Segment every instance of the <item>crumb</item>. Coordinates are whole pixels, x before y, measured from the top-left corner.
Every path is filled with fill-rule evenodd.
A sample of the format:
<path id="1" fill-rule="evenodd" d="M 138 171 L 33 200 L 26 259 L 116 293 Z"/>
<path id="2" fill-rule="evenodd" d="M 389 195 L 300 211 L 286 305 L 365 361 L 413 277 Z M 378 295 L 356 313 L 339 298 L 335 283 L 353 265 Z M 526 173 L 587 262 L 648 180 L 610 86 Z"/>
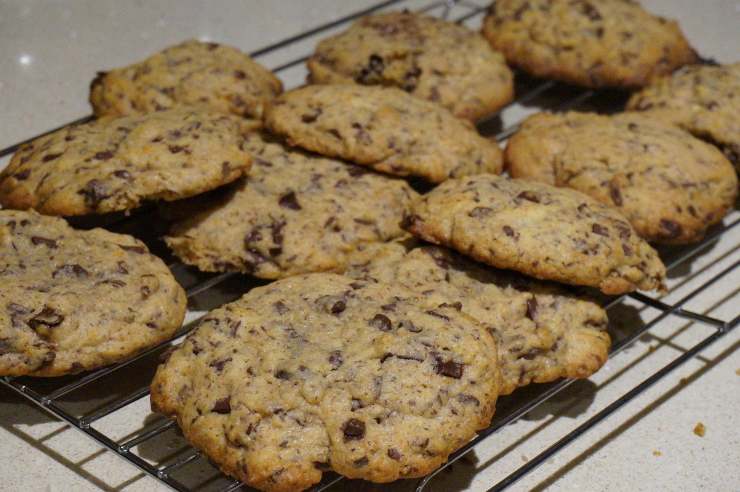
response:
<path id="1" fill-rule="evenodd" d="M 695 434 L 700 437 L 704 437 L 706 429 L 703 423 L 699 422 L 700 423 L 697 423 L 693 430 L 694 434 Z"/>
<path id="2" fill-rule="evenodd" d="M 739 376 L 740 376 L 740 369 L 736 369 L 735 374 Z"/>
<path id="3" fill-rule="evenodd" d="M 528 457 L 524 455 L 521 455 L 521 458 L 523 462 L 527 462 L 528 461 Z"/>
<path id="4" fill-rule="evenodd" d="M 657 457 L 662 456 L 662 453 L 658 450 L 653 450 L 652 454 Z"/>
<path id="5" fill-rule="evenodd" d="M 682 385 L 686 385 L 688 382 L 688 378 L 681 378 L 680 380 L 680 384 Z"/>

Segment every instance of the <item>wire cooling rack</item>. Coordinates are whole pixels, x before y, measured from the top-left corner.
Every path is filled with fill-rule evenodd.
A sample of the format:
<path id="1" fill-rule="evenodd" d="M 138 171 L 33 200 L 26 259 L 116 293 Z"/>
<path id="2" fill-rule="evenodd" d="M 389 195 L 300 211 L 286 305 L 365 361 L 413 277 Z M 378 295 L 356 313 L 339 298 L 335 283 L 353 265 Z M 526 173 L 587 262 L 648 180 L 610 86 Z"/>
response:
<path id="1" fill-rule="evenodd" d="M 114 231 L 134 234 L 147 242 L 152 250 L 163 257 L 186 290 L 189 301 L 188 322 L 172 339 L 148 350 L 125 362 L 82 375 L 51 379 L 3 377 L 0 382 L 149 475 L 176 490 L 202 490 L 224 492 L 248 489 L 241 483 L 223 475 L 201 454 L 182 439 L 173 421 L 151 415 L 124 436 L 105 431 L 104 420 L 118 418 L 124 410 L 145 405 L 149 392 L 149 383 L 156 368 L 159 354 L 193 328 L 204 311 L 235 298 L 262 282 L 236 273 L 204 274 L 187 267 L 173 259 L 159 239 L 165 227 L 152 208 L 139 211 L 130 216 L 116 215 L 105 218 L 103 225 Z M 708 334 L 682 351 L 680 355 L 627 391 L 510 473 L 490 482 L 490 490 L 502 490 L 510 486 L 676 369 L 735 328 L 740 321 L 739 291 L 725 293 L 731 304 L 730 313 L 721 317 L 691 309 L 692 302 L 740 270 L 740 260 L 735 259 L 740 248 L 740 213 L 734 211 L 700 243 L 660 250 L 670 276 L 679 277 L 667 294 L 657 299 L 638 292 L 616 298 L 602 298 L 612 320 L 627 303 L 655 313 L 650 322 L 633 324 L 624 330 L 609 329 L 614 341 L 610 358 L 668 320 L 678 318 L 708 328 Z M 467 0 L 424 2 L 408 0 L 389 0 L 290 37 L 251 53 L 252 57 L 273 65 L 273 71 L 286 80 L 303 80 L 306 71 L 303 65 L 316 40 L 344 27 L 354 19 L 381 10 L 407 8 L 463 23 L 479 23 L 487 6 Z M 575 109 L 611 112 L 623 108 L 625 95 L 618 92 L 586 90 L 516 74 L 516 102 L 478 123 L 480 132 L 504 142 L 516 129 L 518 122 L 529 113 L 544 109 L 556 110 Z M 500 405 L 492 425 L 451 456 L 444 466 L 415 484 L 418 492 L 428 489 L 439 474 L 500 431 L 564 390 L 574 380 L 562 380 L 551 384 L 529 386 L 525 392 L 516 392 Z M 706 263 L 699 271 L 685 275 L 686 265 L 729 237 L 734 237 L 722 256 Z M 314 488 L 315 492 L 341 489 L 342 476 L 326 474 L 323 481 Z M 0 151 L 0 158 L 14 152 L 24 141 Z M 703 273 L 710 278 L 699 282 L 690 282 Z M 79 227 L 98 225 L 78 221 L 75 225 Z M 75 121 L 82 122 L 93 118 L 88 116 Z"/>

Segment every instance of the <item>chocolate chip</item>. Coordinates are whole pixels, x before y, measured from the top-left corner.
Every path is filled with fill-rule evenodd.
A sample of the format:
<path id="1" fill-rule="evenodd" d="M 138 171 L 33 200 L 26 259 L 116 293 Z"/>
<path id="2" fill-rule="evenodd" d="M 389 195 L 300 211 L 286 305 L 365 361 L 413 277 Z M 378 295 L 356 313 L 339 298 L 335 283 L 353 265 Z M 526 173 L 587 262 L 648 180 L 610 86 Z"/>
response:
<path id="1" fill-rule="evenodd" d="M 55 240 L 38 236 L 32 236 L 31 241 L 33 245 L 38 245 L 42 244 L 46 246 L 51 249 L 57 249 L 57 241 Z"/>
<path id="2" fill-rule="evenodd" d="M 458 311 L 462 311 L 462 304 L 459 300 L 455 302 L 451 303 L 443 303 L 438 306 L 439 308 L 443 308 L 450 307 Z"/>
<path id="3" fill-rule="evenodd" d="M 138 254 L 145 254 L 146 252 L 146 248 L 142 246 L 137 246 L 119 245 L 119 247 L 126 251 L 132 252 Z"/>
<path id="4" fill-rule="evenodd" d="M 533 296 L 527 300 L 526 305 L 526 315 L 530 320 L 534 321 L 537 313 L 538 305 L 536 298 Z"/>
<path id="5" fill-rule="evenodd" d="M 100 151 L 102 152 L 97 152 L 94 156 L 95 159 L 99 160 L 103 160 L 103 161 L 111 159 L 113 156 L 113 152 L 111 151 Z"/>
<path id="6" fill-rule="evenodd" d="M 76 193 L 83 195 L 85 204 L 91 208 L 96 209 L 100 203 L 102 201 L 110 196 L 107 192 L 105 186 L 98 179 L 92 179 L 86 183 L 86 185 Z"/>
<path id="7" fill-rule="evenodd" d="M 114 176 L 122 179 L 129 180 L 131 179 L 131 175 L 128 171 L 124 170 L 118 170 L 113 172 Z"/>
<path id="8" fill-rule="evenodd" d="M 463 374 L 463 364 L 458 363 L 450 359 L 448 360 L 443 360 L 440 355 L 435 355 L 435 371 L 437 374 L 456 379 L 460 379 Z"/>
<path id="9" fill-rule="evenodd" d="M 489 207 L 475 207 L 469 212 L 469 216 L 474 218 L 478 218 L 483 217 L 490 215 L 493 211 L 493 209 Z"/>
<path id="10" fill-rule="evenodd" d="M 279 205 L 282 207 L 294 210 L 301 210 L 301 207 L 297 199 L 295 192 L 291 191 L 279 197 Z"/>
<path id="11" fill-rule="evenodd" d="M 620 189 L 615 185 L 612 183 L 610 183 L 609 188 L 610 196 L 612 200 L 613 203 L 617 206 L 622 206 L 623 202 Z"/>
<path id="12" fill-rule="evenodd" d="M 448 321 L 451 319 L 447 316 L 434 310 L 429 310 L 425 313 L 432 316 Z"/>
<path id="13" fill-rule="evenodd" d="M 384 315 L 379 313 L 374 316 L 369 322 L 369 325 L 382 331 L 386 332 L 391 331 L 392 327 L 391 321 L 388 317 Z"/>
<path id="14" fill-rule="evenodd" d="M 387 453 L 388 457 L 396 461 L 400 460 L 402 455 L 399 451 L 394 448 L 388 448 Z"/>
<path id="15" fill-rule="evenodd" d="M 609 237 L 609 232 L 607 228 L 599 224 L 593 224 L 592 227 L 592 232 L 598 235 L 605 237 Z"/>
<path id="16" fill-rule="evenodd" d="M 331 365 L 335 369 L 339 368 L 343 363 L 342 351 L 336 350 L 330 353 L 328 360 Z"/>
<path id="17" fill-rule="evenodd" d="M 30 177 L 31 172 L 29 168 L 25 170 L 15 174 L 14 177 L 16 180 L 21 181 L 28 179 L 28 177 Z"/>
<path id="18" fill-rule="evenodd" d="M 212 409 L 212 412 L 220 414 L 228 414 L 231 412 L 230 397 L 226 397 L 216 401 Z"/>
<path id="19" fill-rule="evenodd" d="M 355 77 L 355 81 L 362 84 L 371 84 L 380 82 L 380 77 L 385 68 L 383 58 L 376 54 L 370 54 L 367 65 L 360 70 L 359 74 Z"/>
<path id="20" fill-rule="evenodd" d="M 342 312 L 346 309 L 346 305 L 345 301 L 341 300 L 339 300 L 332 305 L 330 311 L 333 314 L 338 314 Z"/>
<path id="21" fill-rule="evenodd" d="M 209 364 L 209 366 L 215 369 L 218 373 L 222 372 L 225 366 L 228 362 L 232 361 L 231 357 L 227 358 L 214 361 Z"/>
<path id="22" fill-rule="evenodd" d="M 278 370 L 275 374 L 275 377 L 278 379 L 285 380 L 289 380 L 291 377 L 291 373 L 287 371 L 280 369 L 282 370 Z"/>
<path id="23" fill-rule="evenodd" d="M 240 70 L 235 70 L 234 73 L 234 77 L 240 80 L 242 80 L 246 78 L 246 74 L 244 71 Z"/>
<path id="24" fill-rule="evenodd" d="M 170 145 L 169 144 L 168 149 L 171 153 L 176 154 L 186 150 L 186 147 L 182 146 L 174 145 Z"/>
<path id="25" fill-rule="evenodd" d="M 49 328 L 57 326 L 63 322 L 65 317 L 52 308 L 45 306 L 42 311 L 28 321 L 28 325 L 34 330 L 42 326 Z"/>
<path id="26" fill-rule="evenodd" d="M 369 460 L 366 456 L 361 458 L 360 458 L 353 461 L 354 466 L 357 467 L 363 467 L 369 464 Z"/>
<path id="27" fill-rule="evenodd" d="M 540 203 L 540 198 L 533 192 L 525 190 L 518 194 L 517 198 L 523 199 L 534 203 Z"/>
<path id="28" fill-rule="evenodd" d="M 45 155 L 42 159 L 42 162 L 48 162 L 54 160 L 58 158 L 63 154 L 61 153 L 51 153 L 53 154 L 49 154 Z"/>
<path id="29" fill-rule="evenodd" d="M 663 231 L 665 231 L 664 237 L 671 239 L 679 237 L 682 233 L 682 229 L 681 225 L 671 220 L 667 219 L 660 219 L 660 226 Z"/>
<path id="30" fill-rule="evenodd" d="M 84 278 L 89 275 L 88 271 L 78 264 L 66 264 L 59 267 L 52 273 L 52 277 L 56 278 L 61 275 L 68 276 L 73 276 L 79 278 Z"/>
<path id="31" fill-rule="evenodd" d="M 290 310 L 289 309 L 282 301 L 278 301 L 273 304 L 276 311 L 281 315 L 286 313 Z"/>
<path id="32" fill-rule="evenodd" d="M 467 404 L 473 404 L 477 406 L 481 405 L 480 404 L 480 402 L 476 397 L 466 394 L 462 393 L 457 395 L 457 399 L 460 403 Z"/>
<path id="33" fill-rule="evenodd" d="M 365 434 L 365 423 L 359 419 L 351 418 L 344 423 L 342 427 L 345 442 L 353 440 L 359 440 L 364 438 Z"/>
<path id="34" fill-rule="evenodd" d="M 414 333 L 418 333 L 422 331 L 422 329 L 418 327 L 410 320 L 401 320 L 399 323 L 399 327 L 407 330 L 410 332 Z"/>
<path id="35" fill-rule="evenodd" d="M 503 229 L 504 233 L 509 237 L 514 237 L 514 238 L 518 237 L 518 236 L 514 230 L 509 226 L 508 225 L 504 225 L 502 229 Z"/>

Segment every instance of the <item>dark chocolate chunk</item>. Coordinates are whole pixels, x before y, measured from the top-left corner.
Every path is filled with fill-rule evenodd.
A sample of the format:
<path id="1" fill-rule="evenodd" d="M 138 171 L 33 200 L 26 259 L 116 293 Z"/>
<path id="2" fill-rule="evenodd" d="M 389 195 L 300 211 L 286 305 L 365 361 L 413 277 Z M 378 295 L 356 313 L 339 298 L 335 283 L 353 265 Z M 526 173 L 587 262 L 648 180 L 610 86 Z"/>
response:
<path id="1" fill-rule="evenodd" d="M 463 364 L 458 363 L 450 359 L 444 361 L 441 356 L 437 355 L 435 357 L 435 371 L 437 374 L 456 379 L 460 379 L 463 374 Z"/>
<path id="2" fill-rule="evenodd" d="M 680 224 L 668 219 L 660 219 L 660 227 L 664 232 L 663 236 L 669 239 L 672 239 L 680 236 L 682 232 L 682 228 Z"/>
<path id="3" fill-rule="evenodd" d="M 364 438 L 365 434 L 365 423 L 358 419 L 352 418 L 343 423 L 342 429 L 344 436 L 344 441 L 359 440 Z"/>
<path id="4" fill-rule="evenodd" d="M 42 162 L 48 162 L 54 160 L 58 158 L 63 154 L 61 153 L 51 153 L 53 154 L 49 154 L 45 155 L 42 159 Z"/>
<path id="5" fill-rule="evenodd" d="M 388 448 L 387 453 L 388 457 L 396 461 L 400 460 L 402 455 L 399 451 L 394 448 Z"/>
<path id="6" fill-rule="evenodd" d="M 391 321 L 388 317 L 384 315 L 379 313 L 374 316 L 369 322 L 370 326 L 386 332 L 391 331 L 392 327 Z"/>
<path id="7" fill-rule="evenodd" d="M 28 324 L 32 329 L 36 329 L 42 326 L 49 328 L 57 326 L 64 321 L 64 316 L 59 313 L 52 308 L 45 306 L 42 311 L 29 320 Z"/>
<path id="8" fill-rule="evenodd" d="M 294 210 L 301 210 L 301 207 L 297 199 L 295 192 L 291 191 L 279 197 L 279 205 L 282 207 Z"/>
<path id="9" fill-rule="evenodd" d="M 113 156 L 113 152 L 108 150 L 109 151 L 105 151 L 97 152 L 94 156 L 94 158 L 98 160 L 108 160 L 112 158 Z"/>
<path id="10" fill-rule="evenodd" d="M 605 237 L 609 237 L 609 232 L 607 228 L 599 224 L 593 224 L 592 227 L 592 232 L 598 235 Z"/>
<path id="11" fill-rule="evenodd" d="M 90 208 L 96 209 L 100 203 L 102 201 L 110 196 L 105 187 L 98 179 L 93 179 L 88 181 L 84 187 L 77 192 L 78 194 L 83 195 L 85 203 Z"/>
<path id="12" fill-rule="evenodd" d="M 52 249 L 57 249 L 57 241 L 55 240 L 38 236 L 32 236 L 31 241 L 33 245 L 38 245 L 42 244 Z"/>
<path id="13" fill-rule="evenodd" d="M 537 313 L 538 305 L 536 298 L 533 296 L 527 300 L 526 305 L 526 315 L 529 319 L 534 321 Z"/>
<path id="14" fill-rule="evenodd" d="M 212 409 L 212 412 L 220 414 L 229 414 L 231 411 L 230 397 L 226 397 L 216 401 Z"/>

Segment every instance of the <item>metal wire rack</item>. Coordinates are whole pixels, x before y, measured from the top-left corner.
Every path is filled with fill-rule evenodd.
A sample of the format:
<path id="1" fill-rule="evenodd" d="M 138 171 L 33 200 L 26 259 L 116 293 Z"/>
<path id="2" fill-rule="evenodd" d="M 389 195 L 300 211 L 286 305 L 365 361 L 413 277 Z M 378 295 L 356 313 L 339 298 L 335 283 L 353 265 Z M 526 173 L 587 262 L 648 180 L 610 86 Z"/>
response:
<path id="1" fill-rule="evenodd" d="M 173 260 L 157 238 L 159 231 L 152 231 L 151 208 L 126 216 L 115 216 L 107 220 L 106 227 L 115 231 L 133 233 L 146 241 L 154 252 L 163 256 L 187 292 L 190 307 L 189 322 L 170 340 L 147 350 L 128 361 L 82 375 L 48 380 L 20 377 L 2 377 L 0 383 L 18 393 L 60 420 L 65 422 L 147 474 L 176 490 L 208 490 L 228 492 L 247 488 L 243 484 L 220 474 L 198 451 L 183 442 L 180 449 L 161 457 L 144 456 L 140 449 L 147 444 L 177 430 L 174 422 L 163 418 L 147 423 L 123 438 L 113 436 L 96 427 L 97 423 L 146 398 L 149 393 L 149 383 L 157 364 L 158 355 L 197 324 L 198 312 L 237 297 L 262 282 L 241 275 L 229 273 L 215 275 L 199 273 Z M 740 260 L 733 262 L 683 296 L 672 302 L 638 293 L 616 298 L 604 298 L 603 303 L 610 314 L 627 300 L 655 310 L 658 314 L 646 324 L 627 331 L 621 335 L 612 333 L 614 341 L 610 357 L 619 353 L 669 317 L 678 317 L 710 327 L 710 333 L 663 367 L 623 394 L 534 457 L 491 486 L 490 490 L 503 490 L 533 470 L 674 370 L 735 328 L 740 322 L 740 309 L 737 302 L 731 315 L 723 319 L 688 309 L 687 305 L 722 279 L 740 271 Z M 480 132 L 503 142 L 515 131 L 523 113 L 544 109 L 561 110 L 573 108 L 597 110 L 604 112 L 620 110 L 625 96 L 619 93 L 578 89 L 549 81 L 536 80 L 517 73 L 516 82 L 517 99 L 511 106 L 479 123 Z M 437 1 L 422 5 L 411 0 L 387 0 L 360 11 L 287 38 L 251 53 L 257 59 L 280 55 L 303 44 L 307 54 L 315 40 L 363 15 L 390 8 L 412 8 L 462 23 L 479 21 L 487 6 L 466 0 Z M 514 394 L 497 414 L 492 425 L 451 456 L 446 464 L 417 483 L 416 491 L 425 490 L 437 475 L 506 426 L 516 421 L 565 389 L 574 380 L 562 380 L 551 384 L 537 385 L 525 395 Z M 685 247 L 662 250 L 661 254 L 670 274 L 695 258 L 733 230 L 740 231 L 740 213 L 734 211 L 721 226 L 714 227 L 702 242 Z M 299 56 L 276 64 L 272 71 L 283 74 L 291 70 L 300 69 L 307 56 Z M 343 477 L 326 473 L 324 480 L 313 489 L 318 492 L 336 488 Z M 0 158 L 14 152 L 24 141 L 0 150 Z M 83 404 L 90 395 L 97 395 L 90 409 Z M 730 253 L 740 250 L 739 241 L 730 245 Z M 93 118 L 88 116 L 74 122 L 82 122 Z M 188 468 L 197 468 L 196 472 L 188 473 Z"/>

